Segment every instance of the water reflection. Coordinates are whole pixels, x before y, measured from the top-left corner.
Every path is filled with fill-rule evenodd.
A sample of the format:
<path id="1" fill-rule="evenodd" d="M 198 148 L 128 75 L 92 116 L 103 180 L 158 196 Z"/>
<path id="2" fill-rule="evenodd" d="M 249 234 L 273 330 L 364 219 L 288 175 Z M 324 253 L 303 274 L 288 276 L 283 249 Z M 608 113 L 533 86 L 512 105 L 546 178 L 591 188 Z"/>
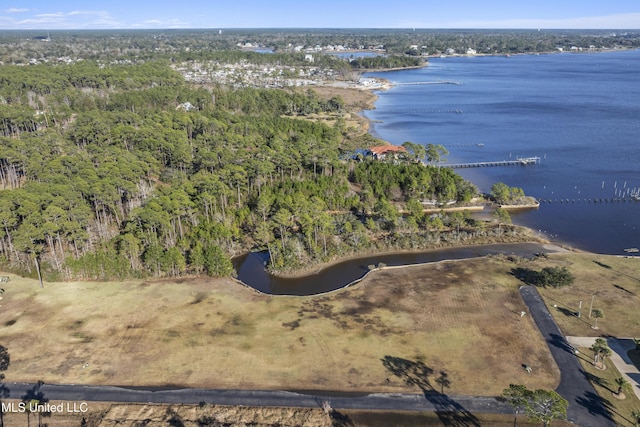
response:
<path id="1" fill-rule="evenodd" d="M 363 277 L 369 270 L 369 265 L 378 265 L 382 262 L 388 266 L 395 266 L 417 264 L 440 261 L 450 259 L 464 259 L 502 253 L 523 256 L 531 256 L 535 253 L 545 251 L 543 245 L 536 243 L 519 243 L 515 244 L 502 244 L 461 247 L 433 250 L 417 253 L 399 253 L 367 256 L 360 258 L 347 260 L 330 266 L 314 274 L 292 278 L 285 278 L 269 274 L 265 269 L 268 259 L 268 252 L 254 252 L 235 259 L 234 263 L 238 279 L 257 290 L 264 293 L 278 295 L 315 295 L 339 289 Z"/>

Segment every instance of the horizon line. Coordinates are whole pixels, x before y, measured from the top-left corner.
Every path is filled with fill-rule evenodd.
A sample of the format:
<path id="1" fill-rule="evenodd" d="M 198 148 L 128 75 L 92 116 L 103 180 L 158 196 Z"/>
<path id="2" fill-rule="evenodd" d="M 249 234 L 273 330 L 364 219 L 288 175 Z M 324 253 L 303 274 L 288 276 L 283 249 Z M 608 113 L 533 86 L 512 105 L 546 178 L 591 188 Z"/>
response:
<path id="1" fill-rule="evenodd" d="M 383 30 L 406 31 L 422 31 L 461 30 L 468 31 L 479 30 L 508 31 L 512 30 L 523 31 L 523 30 L 539 32 L 546 31 L 640 31 L 640 28 L 554 28 L 532 27 L 309 27 L 151 27 L 147 28 L 116 27 L 112 28 L 57 28 L 53 29 L 49 28 L 0 28 L 0 31 L 13 31 L 17 32 L 22 31 L 120 31 L 124 30 L 131 31 L 158 30 L 210 30 L 214 31 L 223 30 L 335 30 Z"/>

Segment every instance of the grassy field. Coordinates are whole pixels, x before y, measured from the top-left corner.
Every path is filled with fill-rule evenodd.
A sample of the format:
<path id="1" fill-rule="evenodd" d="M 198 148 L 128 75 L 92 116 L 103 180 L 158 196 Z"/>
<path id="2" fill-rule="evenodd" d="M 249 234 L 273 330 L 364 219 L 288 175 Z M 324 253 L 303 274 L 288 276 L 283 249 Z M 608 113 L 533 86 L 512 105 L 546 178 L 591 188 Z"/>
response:
<path id="1" fill-rule="evenodd" d="M 187 280 L 108 283 L 46 283 L 41 290 L 36 281 L 14 277 L 7 285 L 0 309 L 0 344 L 7 346 L 12 357 L 6 381 L 41 381 L 57 383 L 280 389 L 311 389 L 402 392 L 419 391 L 410 370 L 396 376 L 390 369 L 399 365 L 425 368 L 418 379 L 423 388 L 440 388 L 435 380 L 445 374 L 448 384 L 442 391 L 452 394 L 497 395 L 511 383 L 525 384 L 530 388 L 556 388 L 559 372 L 530 316 L 519 317 L 524 307 L 517 291 L 519 283 L 509 272 L 513 264 L 500 258 L 450 262 L 376 272 L 356 286 L 324 296 L 308 297 L 276 297 L 261 295 L 230 280 L 191 279 Z M 533 367 L 533 374 L 525 373 L 523 364 Z"/>
<path id="2" fill-rule="evenodd" d="M 564 334 L 571 336 L 597 336 L 636 337 L 640 336 L 640 257 L 627 258 L 623 257 L 589 254 L 555 254 L 550 256 L 547 265 L 566 266 L 576 277 L 575 283 L 569 287 L 557 289 L 540 289 L 542 295 Z M 592 329 L 596 319 L 587 317 L 593 297 L 593 308 L 601 309 L 605 317 L 598 320 L 598 329 Z M 583 300 L 581 318 L 577 317 L 580 299 Z"/>

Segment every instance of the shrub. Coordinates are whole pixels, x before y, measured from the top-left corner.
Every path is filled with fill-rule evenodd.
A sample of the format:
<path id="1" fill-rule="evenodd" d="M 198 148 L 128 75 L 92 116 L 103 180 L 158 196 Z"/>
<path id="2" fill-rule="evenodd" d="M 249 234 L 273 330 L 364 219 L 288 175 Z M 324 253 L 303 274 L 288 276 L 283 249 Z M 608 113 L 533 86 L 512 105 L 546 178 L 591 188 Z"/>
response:
<path id="1" fill-rule="evenodd" d="M 566 267 L 545 267 L 540 271 L 524 268 L 516 268 L 512 269 L 512 274 L 524 282 L 535 286 L 559 288 L 573 284 L 575 277 L 570 273 Z"/>
<path id="2" fill-rule="evenodd" d="M 545 287 L 549 286 L 555 288 L 568 286 L 574 283 L 575 278 L 572 273 L 568 271 L 567 267 L 544 267 L 540 273 L 542 277 L 542 286 Z"/>

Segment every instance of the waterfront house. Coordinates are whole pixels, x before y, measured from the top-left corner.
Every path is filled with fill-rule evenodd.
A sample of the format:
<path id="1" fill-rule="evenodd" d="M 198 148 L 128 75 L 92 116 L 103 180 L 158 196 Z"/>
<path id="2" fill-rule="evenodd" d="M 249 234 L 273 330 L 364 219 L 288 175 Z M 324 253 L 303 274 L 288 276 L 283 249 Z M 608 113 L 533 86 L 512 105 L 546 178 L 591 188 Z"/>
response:
<path id="1" fill-rule="evenodd" d="M 379 160 L 385 159 L 387 156 L 391 156 L 396 159 L 400 154 L 406 153 L 406 150 L 404 146 L 387 145 L 371 147 L 367 150 L 367 155 L 371 155 L 374 159 Z"/>

